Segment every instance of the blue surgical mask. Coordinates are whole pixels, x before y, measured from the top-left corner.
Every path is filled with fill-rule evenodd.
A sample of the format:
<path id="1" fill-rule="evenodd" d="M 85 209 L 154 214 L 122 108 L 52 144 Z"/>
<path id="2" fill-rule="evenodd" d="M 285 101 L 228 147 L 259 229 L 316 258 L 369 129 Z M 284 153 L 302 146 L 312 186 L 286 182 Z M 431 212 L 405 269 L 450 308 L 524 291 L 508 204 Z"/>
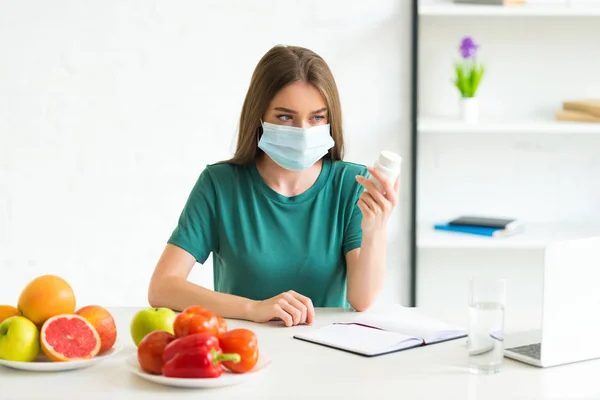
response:
<path id="1" fill-rule="evenodd" d="M 301 171 L 311 166 L 325 155 L 334 146 L 334 142 L 330 135 L 330 125 L 328 124 L 315 126 L 310 128 L 301 128 L 269 123 L 263 123 L 263 133 L 258 145 L 274 162 L 286 169 L 296 171 Z"/>

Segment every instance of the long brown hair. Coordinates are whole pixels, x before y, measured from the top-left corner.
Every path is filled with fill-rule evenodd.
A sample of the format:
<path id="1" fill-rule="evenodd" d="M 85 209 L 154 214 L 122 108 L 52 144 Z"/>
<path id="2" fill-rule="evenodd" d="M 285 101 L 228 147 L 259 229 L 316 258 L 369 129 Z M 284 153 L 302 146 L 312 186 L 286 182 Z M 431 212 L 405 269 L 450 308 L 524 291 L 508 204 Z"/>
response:
<path id="1" fill-rule="evenodd" d="M 236 150 L 234 156 L 228 162 L 241 165 L 250 164 L 262 151 L 258 146 L 259 137 L 261 133 L 261 120 L 272 99 L 281 89 L 290 84 L 299 81 L 311 84 L 320 91 L 325 100 L 328 113 L 328 122 L 331 128 L 331 135 L 335 143 L 328 153 L 332 161 L 337 161 L 343 159 L 343 147 L 342 115 L 338 90 L 332 73 L 325 61 L 319 55 L 308 49 L 295 46 L 285 46 L 279 45 L 270 49 L 261 59 L 254 70 L 242 109 L 239 124 L 239 131 Z"/>

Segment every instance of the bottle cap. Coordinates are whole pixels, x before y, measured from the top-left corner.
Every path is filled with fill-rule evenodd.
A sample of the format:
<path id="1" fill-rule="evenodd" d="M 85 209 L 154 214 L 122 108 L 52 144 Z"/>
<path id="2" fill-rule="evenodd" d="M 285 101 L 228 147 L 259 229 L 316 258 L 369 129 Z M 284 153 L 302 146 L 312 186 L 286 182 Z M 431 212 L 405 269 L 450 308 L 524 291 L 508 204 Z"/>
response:
<path id="1" fill-rule="evenodd" d="M 378 161 L 378 163 L 384 167 L 389 169 L 396 170 L 400 168 L 402 159 L 399 155 L 391 151 L 383 150 L 385 151 L 381 151 Z"/>

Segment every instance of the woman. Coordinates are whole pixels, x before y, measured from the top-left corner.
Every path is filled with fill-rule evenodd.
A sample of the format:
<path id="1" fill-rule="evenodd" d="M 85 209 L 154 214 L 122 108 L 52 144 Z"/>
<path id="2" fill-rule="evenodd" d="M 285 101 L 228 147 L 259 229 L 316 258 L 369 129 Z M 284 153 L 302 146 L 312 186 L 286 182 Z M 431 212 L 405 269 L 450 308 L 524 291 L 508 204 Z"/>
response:
<path id="1" fill-rule="evenodd" d="M 288 326 L 313 323 L 315 307 L 352 307 L 359 312 L 367 309 L 381 290 L 385 269 L 386 222 L 397 200 L 398 181 L 384 184 L 381 193 L 366 177 L 368 172 L 382 182 L 377 172 L 343 160 L 343 139 L 340 100 L 334 79 L 325 61 L 312 51 L 298 47 L 276 46 L 264 55 L 255 69 L 241 114 L 237 149 L 232 159 L 207 166 L 197 180 L 153 274 L 149 287 L 148 300 L 153 307 L 168 307 L 179 311 L 190 305 L 201 305 L 224 317 L 261 322 L 280 319 Z M 213 253 L 214 291 L 186 281 L 195 262 L 203 263 Z"/>

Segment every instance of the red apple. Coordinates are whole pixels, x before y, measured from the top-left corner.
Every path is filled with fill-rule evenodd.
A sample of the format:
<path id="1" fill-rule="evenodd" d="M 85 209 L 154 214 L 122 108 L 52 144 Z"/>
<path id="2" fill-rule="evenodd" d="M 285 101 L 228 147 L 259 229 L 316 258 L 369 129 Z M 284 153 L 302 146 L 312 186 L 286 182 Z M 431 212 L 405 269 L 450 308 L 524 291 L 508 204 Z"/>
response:
<path id="1" fill-rule="evenodd" d="M 166 346 L 177 338 L 169 332 L 158 330 L 160 331 L 154 331 L 148 334 L 143 338 L 138 347 L 137 352 L 138 361 L 142 370 L 150 374 L 161 375 L 163 366 L 163 353 Z"/>
<path id="2" fill-rule="evenodd" d="M 220 329 L 222 331 L 222 326 L 216 314 L 205 308 L 200 306 L 190 306 L 185 309 L 175 318 L 174 325 L 174 334 L 178 338 L 197 333 L 209 333 L 218 337 Z"/>
<path id="3" fill-rule="evenodd" d="M 101 347 L 98 354 L 102 354 L 112 348 L 116 341 L 117 337 L 117 328 L 113 317 L 105 308 L 95 305 L 90 305 L 82 308 L 77 311 L 76 314 L 84 318 L 94 326 L 100 336 L 101 342 Z"/>

